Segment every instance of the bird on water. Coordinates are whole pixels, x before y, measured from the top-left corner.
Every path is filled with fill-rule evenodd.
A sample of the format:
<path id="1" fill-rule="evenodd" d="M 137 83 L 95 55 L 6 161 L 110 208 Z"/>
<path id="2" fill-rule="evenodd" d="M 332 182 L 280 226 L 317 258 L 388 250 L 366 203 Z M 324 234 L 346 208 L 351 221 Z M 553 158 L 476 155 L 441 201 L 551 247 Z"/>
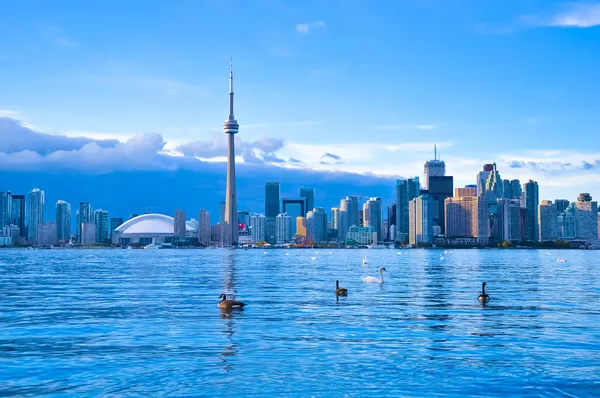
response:
<path id="1" fill-rule="evenodd" d="M 488 283 L 484 282 L 482 284 L 482 292 L 478 297 L 478 301 L 485 304 L 486 302 L 487 304 L 490 300 L 490 296 L 485 292 L 485 287 L 487 284 Z"/>
<path id="2" fill-rule="evenodd" d="M 379 270 L 380 278 L 378 278 L 371 276 L 364 277 L 363 280 L 366 283 L 384 283 L 383 272 L 381 271 L 387 271 L 385 267 L 380 267 Z"/>
<path id="3" fill-rule="evenodd" d="M 348 290 L 345 288 L 340 288 L 339 285 L 339 280 L 336 280 L 336 288 L 335 292 L 337 296 L 347 296 Z"/>
<path id="4" fill-rule="evenodd" d="M 227 300 L 226 295 L 222 294 L 218 297 L 223 299 L 218 303 L 218 307 L 222 309 L 226 309 L 229 310 L 234 308 L 238 308 L 240 309 L 244 307 L 245 303 L 239 301 L 233 300 Z"/>

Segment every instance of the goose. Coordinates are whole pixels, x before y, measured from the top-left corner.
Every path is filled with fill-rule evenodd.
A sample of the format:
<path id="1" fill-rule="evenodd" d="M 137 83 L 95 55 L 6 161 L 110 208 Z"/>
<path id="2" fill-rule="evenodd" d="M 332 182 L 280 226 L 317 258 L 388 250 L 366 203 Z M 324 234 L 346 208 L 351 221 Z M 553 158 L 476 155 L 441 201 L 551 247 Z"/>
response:
<path id="1" fill-rule="evenodd" d="M 489 295 L 485 293 L 485 287 L 487 284 L 488 283 L 484 282 L 482 284 L 482 292 L 478 297 L 478 301 L 484 304 L 489 302 L 490 301 L 490 297 Z"/>
<path id="2" fill-rule="evenodd" d="M 381 267 L 379 268 L 380 278 L 373 277 L 371 276 L 364 277 L 363 280 L 366 283 L 384 283 L 384 280 L 382 271 L 386 271 L 386 269 L 385 267 Z"/>
<path id="3" fill-rule="evenodd" d="M 225 294 L 222 294 L 218 297 L 223 299 L 218 303 L 218 307 L 222 309 L 226 309 L 229 310 L 235 308 L 243 308 L 245 305 L 245 303 L 234 300 L 227 300 Z"/>
<path id="4" fill-rule="evenodd" d="M 335 292 L 337 296 L 347 296 L 347 294 L 348 290 L 345 288 L 340 288 L 339 285 L 339 280 L 336 280 L 336 288 Z"/>

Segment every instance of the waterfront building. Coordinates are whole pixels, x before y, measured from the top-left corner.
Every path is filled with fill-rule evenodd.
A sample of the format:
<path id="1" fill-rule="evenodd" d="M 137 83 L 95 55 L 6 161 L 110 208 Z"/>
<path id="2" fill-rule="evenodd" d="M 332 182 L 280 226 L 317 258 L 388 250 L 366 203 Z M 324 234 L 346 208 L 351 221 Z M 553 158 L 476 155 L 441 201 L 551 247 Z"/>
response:
<path id="1" fill-rule="evenodd" d="M 489 175 L 494 168 L 494 164 L 485 164 L 482 171 L 478 172 L 476 182 L 477 182 L 476 187 L 476 195 L 480 197 L 487 197 L 486 189 L 486 185 Z"/>
<path id="2" fill-rule="evenodd" d="M 339 208 L 337 207 L 332 207 L 331 210 L 331 229 L 337 233 L 339 229 Z"/>
<path id="3" fill-rule="evenodd" d="M 382 232 L 382 202 L 381 198 L 377 197 L 371 197 L 364 203 L 363 208 L 364 219 L 363 220 L 363 226 L 372 226 L 377 234 L 377 238 L 381 243 L 384 239 L 384 236 Z"/>
<path id="4" fill-rule="evenodd" d="M 387 207 L 387 211 L 388 231 L 387 240 L 390 241 L 394 241 L 396 237 L 392 238 L 390 233 L 391 232 L 391 228 L 392 226 L 396 226 L 397 222 L 397 205 L 394 201 L 392 204 Z"/>
<path id="5" fill-rule="evenodd" d="M 77 221 L 78 225 L 78 229 L 79 243 L 84 244 L 83 241 L 82 225 L 85 224 L 94 223 L 95 221 L 93 217 L 93 213 L 91 205 L 87 202 L 79 202 L 78 219 Z"/>
<path id="6" fill-rule="evenodd" d="M 556 205 L 548 200 L 542 200 L 538 206 L 538 240 L 541 242 L 556 241 L 558 238 L 558 215 Z"/>
<path id="7" fill-rule="evenodd" d="M 280 244 L 283 243 L 287 243 L 291 241 L 293 236 L 292 233 L 292 221 L 291 217 L 284 213 L 283 213 L 276 216 L 277 237 L 276 241 Z"/>
<path id="8" fill-rule="evenodd" d="M 198 217 L 198 229 L 197 234 L 198 238 L 198 242 L 205 245 L 209 244 L 211 240 L 210 217 L 210 213 L 204 209 L 200 209 Z"/>
<path id="9" fill-rule="evenodd" d="M 20 232 L 19 228 L 15 225 L 6 225 L 0 229 L 0 238 L 10 238 L 10 242 L 7 242 L 3 245 L 8 246 L 14 246 L 20 244 Z"/>
<path id="10" fill-rule="evenodd" d="M 339 228 L 338 237 L 341 242 L 345 241 L 347 232 L 350 226 L 355 225 L 359 226 L 359 207 L 358 198 L 355 196 L 349 196 L 341 200 L 339 210 Z"/>
<path id="11" fill-rule="evenodd" d="M 571 203 L 569 200 L 565 199 L 556 199 L 554 202 L 556 206 L 557 212 L 557 214 L 561 214 L 569 207 Z"/>
<path id="12" fill-rule="evenodd" d="M 115 231 L 124 221 L 123 218 L 120 217 L 110 218 L 110 241 L 113 245 L 117 243 L 117 237 Z"/>
<path id="13" fill-rule="evenodd" d="M 42 246 L 53 246 L 58 243 L 57 236 L 57 224 L 54 222 L 48 222 L 44 223 L 38 224 L 37 240 L 36 244 Z"/>
<path id="14" fill-rule="evenodd" d="M 521 212 L 520 201 L 516 199 L 498 199 L 498 240 L 501 242 L 511 242 L 518 243 L 521 239 Z"/>
<path id="15" fill-rule="evenodd" d="M 419 177 L 411 178 L 405 180 L 396 180 L 396 241 L 404 243 L 408 243 L 409 225 L 409 202 L 420 194 L 420 184 Z"/>
<path id="16" fill-rule="evenodd" d="M 110 237 L 109 224 L 109 216 L 108 211 L 98 209 L 93 212 L 93 218 L 95 226 L 96 234 L 95 239 L 96 243 L 105 243 L 109 242 Z"/>
<path id="17" fill-rule="evenodd" d="M 396 241 L 396 233 L 397 235 L 396 229 L 396 225 L 394 225 L 392 224 L 389 228 L 389 240 L 392 242 Z"/>
<path id="18" fill-rule="evenodd" d="M 11 216 L 13 220 L 12 224 L 16 225 L 19 229 L 20 238 L 21 237 L 25 238 L 27 236 L 26 223 L 26 204 L 25 195 L 12 195 L 12 211 Z"/>
<path id="19" fill-rule="evenodd" d="M 29 192 L 29 196 L 28 223 L 28 239 L 31 244 L 38 244 L 38 226 L 44 222 L 44 208 L 45 198 L 44 191 L 36 188 Z"/>
<path id="20" fill-rule="evenodd" d="M 571 203 L 558 217 L 558 231 L 560 240 L 570 240 L 576 238 L 576 207 L 574 203 Z"/>
<path id="21" fill-rule="evenodd" d="M 445 199 L 445 209 L 446 237 L 451 238 L 476 238 L 478 243 L 482 245 L 487 245 L 489 240 L 489 209 L 487 200 L 474 196 L 475 190 L 472 190 L 473 196 L 462 196 Z"/>
<path id="22" fill-rule="evenodd" d="M 414 246 L 425 244 L 430 244 L 433 242 L 434 230 L 434 208 L 436 204 L 432 198 L 428 195 L 424 194 L 415 198 L 409 202 L 409 243 Z"/>
<path id="23" fill-rule="evenodd" d="M 326 241 L 328 237 L 327 224 L 327 215 L 323 208 L 316 208 L 307 213 L 307 238 L 315 242 L 321 242 Z"/>
<path id="24" fill-rule="evenodd" d="M 305 211 L 313 210 L 315 206 L 315 189 L 313 188 L 307 188 L 301 187 L 300 190 L 300 197 L 305 199 L 306 205 L 305 209 L 307 210 Z M 302 214 L 302 216 L 306 216 L 306 214 Z"/>
<path id="25" fill-rule="evenodd" d="M 294 239 L 298 241 L 302 241 L 306 239 L 307 237 L 307 222 L 306 217 L 297 217 L 296 220 L 296 232 L 294 236 Z"/>
<path id="26" fill-rule="evenodd" d="M 363 227 L 354 225 L 349 228 L 347 235 L 346 242 L 353 243 L 359 245 L 370 245 L 378 239 L 377 234 L 373 226 L 365 226 Z"/>
<path id="27" fill-rule="evenodd" d="M 588 193 L 581 193 L 575 205 L 576 238 L 584 240 L 596 240 L 598 237 L 598 224 L 597 220 L 598 210 L 598 206 L 596 201 L 592 201 L 592 196 Z"/>
<path id="28" fill-rule="evenodd" d="M 539 234 L 538 219 L 539 191 L 538 183 L 530 179 L 527 183 L 523 184 L 523 207 L 527 209 L 526 211 L 524 228 L 523 232 L 524 240 L 529 241 L 538 241 L 538 232 Z"/>
<path id="29" fill-rule="evenodd" d="M 453 176 L 436 176 L 429 178 L 429 196 L 433 201 L 433 224 L 439 226 L 441 235 L 445 234 L 445 223 L 444 202 L 446 198 L 452 197 L 454 191 L 453 186 Z"/>
<path id="30" fill-rule="evenodd" d="M 239 125 L 234 116 L 234 102 L 233 79 L 232 65 L 230 63 L 230 72 L 229 81 L 230 85 L 229 92 L 229 115 L 223 126 L 225 134 L 228 136 L 228 154 L 227 171 L 226 194 L 226 208 L 224 221 L 228 226 L 227 236 L 231 240 L 227 242 L 236 246 L 238 242 L 239 230 L 237 215 L 237 202 L 236 185 L 235 162 L 235 136 L 239 131 Z"/>
<path id="31" fill-rule="evenodd" d="M 174 237 L 178 239 L 185 239 L 186 235 L 186 213 L 180 209 L 176 209 L 174 216 Z"/>
<path id="32" fill-rule="evenodd" d="M 0 228 L 4 227 L 4 226 L 12 224 L 12 195 L 10 191 L 0 192 Z"/>
<path id="33" fill-rule="evenodd" d="M 265 204 L 266 240 L 272 244 L 276 242 L 276 218 L 278 214 L 280 214 L 280 181 L 272 181 L 265 184 Z"/>
<path id="34" fill-rule="evenodd" d="M 67 201 L 59 200 L 56 204 L 56 225 L 57 241 L 60 242 L 69 243 L 71 238 L 71 206 Z"/>
<path id="35" fill-rule="evenodd" d="M 445 176 L 446 169 L 445 168 L 445 162 L 440 160 L 437 155 L 437 149 L 434 145 L 434 159 L 426 162 L 424 166 L 424 190 L 430 190 L 430 177 L 441 177 Z"/>
<path id="36" fill-rule="evenodd" d="M 126 246 L 132 244 L 136 244 L 147 245 L 151 243 L 162 243 L 168 240 L 172 240 L 174 236 L 175 226 L 175 219 L 167 215 L 151 213 L 147 213 L 124 222 L 114 230 L 119 244 Z M 84 232 L 83 238 L 84 244 L 90 244 L 91 240 L 95 241 L 95 237 L 85 236 Z M 186 223 L 186 231 L 191 234 L 196 233 L 190 224 Z M 84 224 L 89 229 L 93 228 L 96 229 L 94 223 Z"/>
<path id="37" fill-rule="evenodd" d="M 228 224 L 219 222 L 211 227 L 211 231 L 212 241 L 213 245 L 221 247 L 226 247 L 231 246 L 231 238 L 230 233 L 231 229 L 230 229 Z"/>
<path id="38" fill-rule="evenodd" d="M 463 197 L 472 197 L 476 196 L 476 188 L 472 187 L 466 187 L 462 188 L 455 188 L 455 190 L 454 197 L 458 198 Z"/>
<path id="39" fill-rule="evenodd" d="M 250 217 L 251 240 L 253 244 L 254 243 L 265 242 L 266 234 L 266 217 L 261 214 L 255 214 Z"/>

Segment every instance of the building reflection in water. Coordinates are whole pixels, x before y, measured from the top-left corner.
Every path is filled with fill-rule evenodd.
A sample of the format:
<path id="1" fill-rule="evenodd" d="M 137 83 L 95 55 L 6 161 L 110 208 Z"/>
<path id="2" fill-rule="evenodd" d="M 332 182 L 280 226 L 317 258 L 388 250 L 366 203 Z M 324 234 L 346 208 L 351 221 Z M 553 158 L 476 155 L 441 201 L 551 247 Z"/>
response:
<path id="1" fill-rule="evenodd" d="M 223 325 L 222 332 L 225 339 L 225 344 L 219 358 L 224 364 L 223 368 L 227 372 L 233 371 L 232 359 L 237 356 L 238 350 L 237 346 L 234 342 L 234 338 L 236 322 L 235 317 L 241 310 L 234 310 L 220 309 L 220 316 L 223 321 Z M 229 298 L 234 298 L 236 293 L 235 286 L 235 276 L 236 262 L 234 250 L 228 250 L 222 257 L 223 281 L 223 291 Z M 228 296 L 233 295 L 232 297 Z"/>

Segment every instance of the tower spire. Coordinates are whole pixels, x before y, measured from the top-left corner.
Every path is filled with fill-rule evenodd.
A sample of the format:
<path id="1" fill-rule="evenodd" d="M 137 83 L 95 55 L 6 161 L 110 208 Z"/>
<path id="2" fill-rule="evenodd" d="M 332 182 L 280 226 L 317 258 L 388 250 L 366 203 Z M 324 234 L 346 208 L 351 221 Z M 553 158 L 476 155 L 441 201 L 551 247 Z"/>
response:
<path id="1" fill-rule="evenodd" d="M 437 147 L 435 143 L 434 146 L 434 160 L 437 160 Z"/>
<path id="2" fill-rule="evenodd" d="M 229 95 L 230 101 L 229 120 L 234 120 L 234 110 L 233 106 L 234 104 L 233 79 L 232 62 L 232 58 L 230 58 L 230 78 L 229 76 L 230 84 Z"/>

